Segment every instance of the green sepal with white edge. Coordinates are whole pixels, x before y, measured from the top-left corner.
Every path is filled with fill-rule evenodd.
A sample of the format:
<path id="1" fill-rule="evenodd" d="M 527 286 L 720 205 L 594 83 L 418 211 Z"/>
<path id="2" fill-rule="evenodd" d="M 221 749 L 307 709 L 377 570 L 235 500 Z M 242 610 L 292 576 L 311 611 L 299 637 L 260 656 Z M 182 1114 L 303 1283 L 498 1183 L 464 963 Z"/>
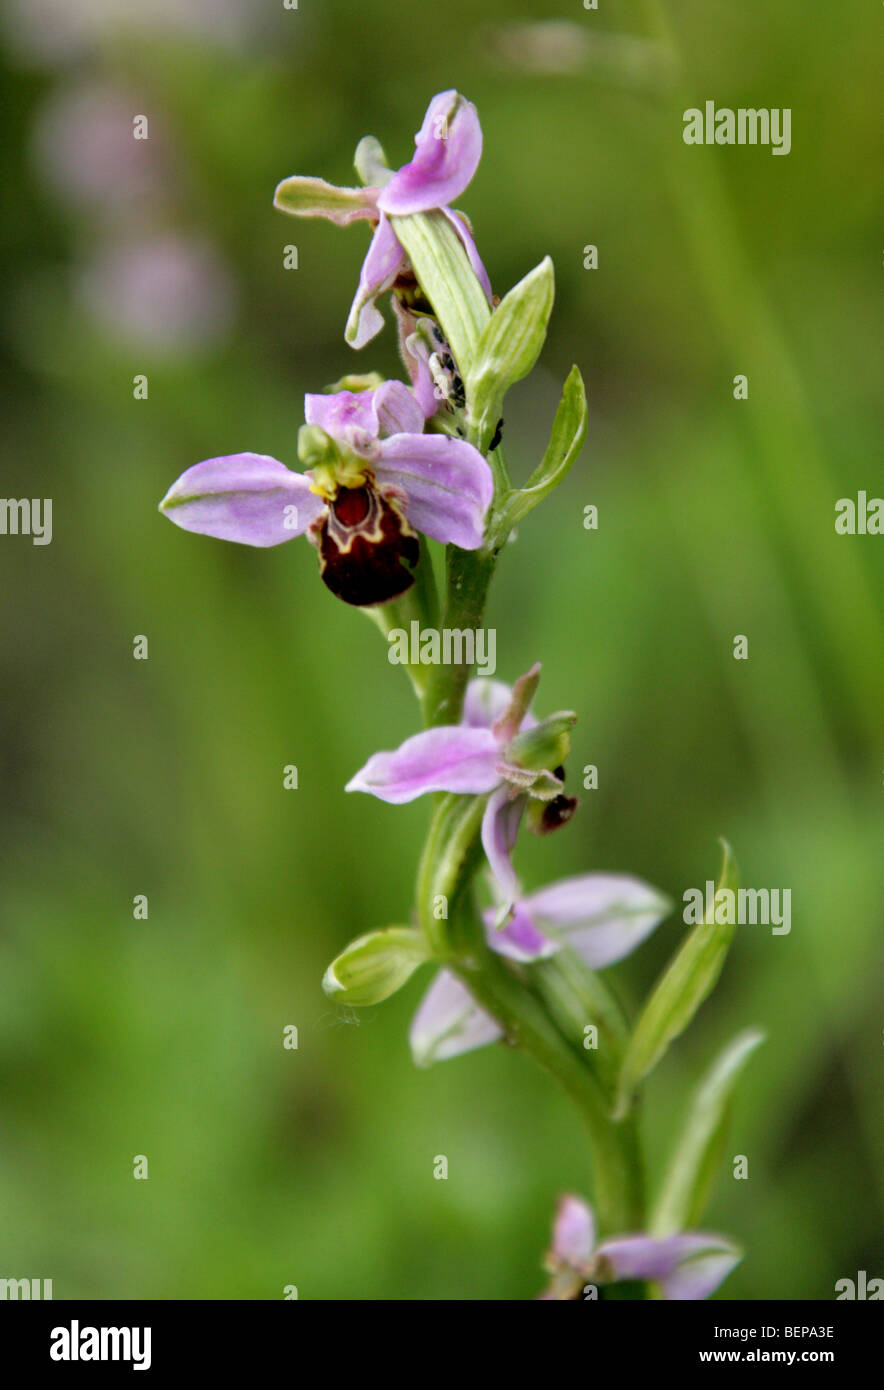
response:
<path id="1" fill-rule="evenodd" d="M 354 940 L 329 966 L 323 979 L 323 989 L 328 996 L 338 1002 L 358 1007 L 377 1004 L 397 992 L 429 957 L 424 938 L 419 931 L 406 927 L 391 927 L 371 932 Z"/>
<path id="2" fill-rule="evenodd" d="M 390 219 L 394 232 L 406 252 L 417 279 L 440 323 L 462 378 L 467 382 L 486 326 L 491 316 L 491 310 L 484 292 L 470 264 L 463 242 L 442 211 L 404 215 L 392 215 Z"/>
<path id="3" fill-rule="evenodd" d="M 294 176 L 282 180 L 275 189 L 273 203 L 276 208 L 291 215 L 302 217 L 318 217 L 330 221 L 339 226 L 346 226 L 354 221 L 366 218 L 366 194 L 362 189 L 336 187 L 319 178 Z"/>

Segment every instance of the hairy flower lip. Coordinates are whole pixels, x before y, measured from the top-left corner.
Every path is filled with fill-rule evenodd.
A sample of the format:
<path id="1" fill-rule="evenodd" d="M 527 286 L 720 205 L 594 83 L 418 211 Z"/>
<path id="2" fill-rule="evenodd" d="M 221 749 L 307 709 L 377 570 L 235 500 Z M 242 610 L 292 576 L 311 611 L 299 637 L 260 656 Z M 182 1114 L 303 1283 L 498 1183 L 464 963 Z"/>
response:
<path id="1" fill-rule="evenodd" d="M 408 523 L 396 489 L 381 489 L 373 483 L 357 488 L 342 488 L 315 527 L 314 540 L 319 553 L 321 577 L 329 589 L 345 602 L 360 607 L 374 606 L 388 602 L 406 592 L 414 582 L 414 571 L 420 556 L 420 543 Z"/>

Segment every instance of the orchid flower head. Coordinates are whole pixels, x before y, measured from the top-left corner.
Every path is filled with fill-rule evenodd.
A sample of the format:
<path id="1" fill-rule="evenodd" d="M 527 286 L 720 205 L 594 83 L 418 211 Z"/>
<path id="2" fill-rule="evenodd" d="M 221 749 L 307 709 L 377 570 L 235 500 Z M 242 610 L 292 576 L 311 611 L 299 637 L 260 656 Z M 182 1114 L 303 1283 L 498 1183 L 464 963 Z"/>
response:
<path id="1" fill-rule="evenodd" d="M 563 711 L 539 722 L 530 709 L 541 674 L 538 662 L 510 688 L 500 682 L 483 678 L 470 682 L 465 697 L 460 724 L 434 727 L 410 737 L 396 751 L 375 753 L 347 784 L 347 790 L 368 792 L 392 804 L 402 804 L 426 793 L 446 792 L 489 796 L 482 823 L 482 841 L 489 863 L 504 896 L 503 911 L 511 905 L 518 886 L 510 859 L 523 813 L 529 802 L 538 802 L 540 820 L 547 814 L 556 826 L 569 819 L 577 802 L 564 796 L 564 762 L 569 748 L 569 733 L 577 716 Z"/>
<path id="2" fill-rule="evenodd" d="M 522 963 L 532 963 L 570 948 L 591 970 L 603 969 L 625 958 L 654 931 L 670 909 L 670 903 L 655 889 L 638 878 L 626 875 L 593 873 L 562 879 L 525 897 L 517 897 L 503 926 L 499 926 L 499 912 L 492 907 L 483 916 L 487 945 L 498 954 Z M 418 1009 L 411 1027 L 410 1040 L 415 1061 L 422 1066 L 466 1052 L 504 1037 L 502 1028 L 474 1000 L 466 984 L 445 968 L 438 973 Z"/>
<path id="3" fill-rule="evenodd" d="M 364 389 L 307 395 L 297 452 L 306 471 L 296 473 L 271 456 L 244 453 L 209 459 L 188 468 L 168 491 L 159 508 L 182 529 L 258 547 L 270 547 L 306 533 L 318 550 L 322 579 L 344 601 L 361 606 L 383 603 L 410 588 L 419 556 L 418 533 L 471 550 L 482 544 L 485 519 L 494 492 L 491 470 L 479 451 L 467 442 L 446 435 L 424 433 L 425 416 L 413 393 L 402 382 L 390 381 Z"/>
<path id="4" fill-rule="evenodd" d="M 407 256 L 396 234 L 393 218 L 438 211 L 448 219 L 463 244 L 472 267 L 490 301 L 492 296 L 489 279 L 478 253 L 468 222 L 450 205 L 469 186 L 481 158 L 482 132 L 475 106 L 455 91 L 450 89 L 433 97 L 415 139 L 414 157 L 394 173 L 388 169 L 381 149 L 374 137 L 366 137 L 357 149 L 356 168 L 368 186 L 362 189 L 336 187 L 319 178 L 295 176 L 283 180 L 275 190 L 274 205 L 296 216 L 324 218 L 342 227 L 363 219 L 373 224 L 373 233 L 344 335 L 353 348 L 362 348 L 382 329 L 383 319 L 375 304 L 378 298 L 411 275 Z"/>
<path id="5" fill-rule="evenodd" d="M 499 909 L 489 908 L 483 915 L 488 944 L 500 954 L 525 963 L 549 957 L 566 948 L 573 950 L 590 969 L 603 969 L 625 958 L 655 930 L 671 908 L 668 899 L 636 876 L 616 874 L 590 873 L 561 879 L 525 897 L 517 897 L 507 918 L 501 926 Z"/>
<path id="6" fill-rule="evenodd" d="M 548 1300 L 573 1300 L 580 1297 L 585 1284 L 601 1285 L 627 1281 L 643 1281 L 657 1284 L 664 1301 L 694 1301 L 708 1299 L 739 1263 L 743 1253 L 725 1236 L 690 1231 L 656 1238 L 643 1233 L 614 1237 L 598 1244 L 593 1211 L 585 1201 L 572 1194 L 560 1198 L 554 1222 L 552 1245 L 544 1264 L 552 1279 L 542 1298 Z"/>

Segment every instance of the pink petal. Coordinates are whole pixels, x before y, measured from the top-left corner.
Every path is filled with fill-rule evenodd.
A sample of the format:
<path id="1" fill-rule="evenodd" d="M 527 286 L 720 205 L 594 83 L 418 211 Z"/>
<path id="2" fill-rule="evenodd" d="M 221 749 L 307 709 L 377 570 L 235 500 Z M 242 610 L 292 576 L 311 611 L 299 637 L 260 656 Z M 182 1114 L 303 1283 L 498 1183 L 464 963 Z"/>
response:
<path id="1" fill-rule="evenodd" d="M 365 435 L 372 441 L 380 437 L 402 433 L 422 434 L 425 422 L 423 412 L 413 394 L 402 381 L 390 380 L 373 390 L 307 394 L 305 398 L 305 421 L 321 428 L 331 436 L 359 448 L 365 444 Z"/>
<path id="2" fill-rule="evenodd" d="M 413 393 L 404 383 L 396 380 L 386 382 L 374 392 L 376 412 L 380 437 L 399 435 L 421 435 L 424 429 L 425 419 L 424 411 Z"/>
<path id="3" fill-rule="evenodd" d="M 391 288 L 406 261 L 405 254 L 387 218 L 382 215 L 375 231 L 361 270 L 359 286 L 351 308 L 345 332 L 346 340 L 355 348 L 359 349 L 369 342 L 383 328 L 383 318 L 375 306 L 375 298 Z"/>
<path id="4" fill-rule="evenodd" d="M 627 1236 L 603 1242 L 597 1252 L 610 1266 L 614 1280 L 646 1280 L 660 1283 L 665 1298 L 674 1301 L 699 1300 L 707 1298 L 723 1281 L 741 1259 L 740 1251 L 724 1237 L 697 1233 L 687 1233 L 661 1238 L 654 1238 L 642 1235 Z"/>
<path id="5" fill-rule="evenodd" d="M 501 955 L 524 962 L 529 962 L 548 957 L 560 949 L 560 945 L 540 932 L 528 913 L 518 904 L 504 927 L 497 929 L 494 923 L 499 914 L 493 907 L 483 914 L 486 927 L 486 938 L 491 948 Z"/>
<path id="6" fill-rule="evenodd" d="M 502 1030 L 495 1020 L 481 1009 L 458 978 L 445 969 L 438 974 L 418 1009 L 410 1028 L 410 1043 L 415 1063 L 424 1066 L 480 1047 L 501 1038 Z"/>
<path id="7" fill-rule="evenodd" d="M 489 302 L 493 303 L 493 294 L 488 274 L 481 259 L 469 226 L 463 215 L 448 207 L 441 209 L 456 231 L 464 246 L 471 266 Z"/>
<path id="8" fill-rule="evenodd" d="M 670 904 L 654 889 L 639 879 L 627 875 L 587 874 L 563 879 L 525 898 L 520 905 L 530 916 L 540 931 L 549 933 L 557 942 L 571 946 L 591 968 L 602 968 L 624 958 L 653 931 L 670 909 Z"/>
<path id="9" fill-rule="evenodd" d="M 511 787 L 507 784 L 498 787 L 490 797 L 483 816 L 481 831 L 482 844 L 502 901 L 500 905 L 501 909 L 508 909 L 518 896 L 519 886 L 511 860 L 525 803 L 524 796 L 513 797 Z M 489 737 L 497 748 L 497 739 L 489 732 Z"/>
<path id="10" fill-rule="evenodd" d="M 500 681 L 489 678 L 476 678 L 468 683 L 463 706 L 462 723 L 469 726 L 491 728 L 509 705 L 512 695 L 511 687 Z"/>
<path id="11" fill-rule="evenodd" d="M 192 466 L 174 483 L 160 504 L 160 509 L 177 525 L 186 530 L 259 547 L 274 546 L 302 534 L 325 509 L 325 503 L 310 491 L 310 481 L 269 456 L 245 453 L 210 459 Z"/>
<path id="12" fill-rule="evenodd" d="M 551 1260 L 574 1269 L 581 1270 L 589 1264 L 594 1251 L 596 1238 L 594 1217 L 591 1207 L 577 1196 L 566 1194 L 559 1199 L 553 1229 L 553 1240 L 550 1252 Z"/>
<path id="13" fill-rule="evenodd" d="M 494 485 L 490 467 L 477 449 L 465 441 L 441 435 L 398 434 L 384 441 L 375 468 L 378 481 L 400 488 L 406 496 L 406 515 L 411 525 L 418 531 L 443 543 L 453 543 L 464 549 L 475 550 L 482 544 L 486 515 L 493 497 Z"/>
<path id="14" fill-rule="evenodd" d="M 398 750 L 374 754 L 347 785 L 346 790 L 367 792 L 391 804 L 402 804 L 426 793 L 439 791 L 478 795 L 488 792 L 497 784 L 497 744 L 489 731 L 449 726 L 443 726 L 419 733 L 406 740 Z"/>
<path id="15" fill-rule="evenodd" d="M 662 1283 L 662 1292 L 667 1301 L 700 1301 L 711 1296 L 741 1261 L 742 1255 L 738 1249 L 723 1241 L 723 1249 L 695 1255 L 684 1260 Z"/>
<path id="16" fill-rule="evenodd" d="M 346 437 L 349 431 L 355 430 L 373 435 L 377 435 L 378 423 L 373 390 L 361 392 L 343 391 L 330 394 L 324 393 L 309 393 L 305 395 L 305 420 L 307 424 L 317 426 L 334 438 Z"/>
<path id="17" fill-rule="evenodd" d="M 437 94 L 429 105 L 421 129 L 415 137 L 416 153 L 411 162 L 402 167 L 380 191 L 377 205 L 386 213 L 400 215 L 429 211 L 450 203 L 460 196 L 472 179 L 481 157 L 482 147 L 482 132 L 475 106 L 453 90 Z"/>

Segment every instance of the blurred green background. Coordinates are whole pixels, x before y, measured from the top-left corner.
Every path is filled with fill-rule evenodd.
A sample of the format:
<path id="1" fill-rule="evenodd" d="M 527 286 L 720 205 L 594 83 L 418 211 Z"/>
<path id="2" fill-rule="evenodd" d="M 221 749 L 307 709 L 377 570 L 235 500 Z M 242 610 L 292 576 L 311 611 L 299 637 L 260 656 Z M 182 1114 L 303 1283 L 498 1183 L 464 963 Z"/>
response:
<path id="1" fill-rule="evenodd" d="M 2 915 L 0 919 L 0 1255 L 4 1276 L 53 1278 L 56 1298 L 279 1298 L 294 1283 L 303 1298 L 527 1298 L 536 1293 L 556 1195 L 592 1191 L 580 1119 L 527 1059 L 495 1047 L 419 1073 L 410 1062 L 406 1026 L 429 980 L 423 973 L 389 1004 L 349 1021 L 319 990 L 325 964 L 355 934 L 404 917 L 429 806 L 393 808 L 342 792 L 354 769 L 419 726 L 414 700 L 372 625 L 324 591 L 307 543 L 256 552 L 176 531 L 155 509 L 168 484 L 194 461 L 248 449 L 295 463 L 303 394 L 356 369 L 398 372 L 390 329 L 357 359 L 342 340 L 365 233 L 288 220 L 270 207 L 276 180 L 297 171 L 349 183 L 356 140 L 372 131 L 401 164 L 433 92 L 455 85 L 478 105 L 486 139 L 482 166 L 463 201 L 499 294 L 549 252 L 557 269 L 557 304 L 541 369 L 508 400 L 506 439 L 514 477 L 525 478 L 543 449 L 563 375 L 578 361 L 592 404 L 589 442 L 571 476 L 504 554 L 489 609 L 502 679 L 544 661 L 539 710 L 578 709 L 571 779 L 595 762 L 601 780 L 563 834 L 522 847 L 520 865 L 528 886 L 590 867 L 639 873 L 674 897 L 714 876 L 726 834 L 750 886 L 792 888 L 792 934 L 741 927 L 718 991 L 651 1080 L 644 1119 L 654 1184 L 694 1080 L 738 1027 L 760 1023 L 770 1035 L 743 1078 L 728 1153 L 749 1156 L 748 1181 L 722 1174 L 704 1225 L 736 1235 L 748 1254 L 723 1291 L 729 1298 L 833 1298 L 836 1279 L 881 1273 L 882 1059 L 884 539 L 834 534 L 835 500 L 881 489 L 881 17 L 865 4 L 601 4 L 450 0 L 444 6 L 323 0 L 106 5 L 97 0 L 9 0 L 3 12 L 7 292 L 3 317 L 3 494 L 54 498 L 52 545 L 2 537 Z M 793 150 L 684 147 L 681 112 L 710 98 L 720 106 L 791 107 Z M 684 933 L 678 911 L 614 977 L 628 1000 L 638 1001 Z M 148 115 L 149 141 L 132 141 L 132 115 Z M 132 1180 L 134 1155 L 149 1156 L 149 1181 Z M 133 921 L 132 898 L 149 895 L 149 920 Z M 733 400 L 734 374 L 749 375 L 749 400 Z M 734 635 L 749 636 L 749 661 L 732 659 Z M 585 504 L 599 506 L 599 531 L 583 530 Z M 434 1155 L 448 1155 L 449 1181 L 433 1180 Z M 148 375 L 149 400 L 133 400 L 135 374 Z M 282 789 L 287 763 L 299 766 L 299 790 Z M 149 660 L 132 659 L 137 634 L 149 637 Z M 599 269 L 584 270 L 585 245 L 599 246 Z M 300 1048 L 283 1050 L 283 1028 L 295 1024 Z"/>

